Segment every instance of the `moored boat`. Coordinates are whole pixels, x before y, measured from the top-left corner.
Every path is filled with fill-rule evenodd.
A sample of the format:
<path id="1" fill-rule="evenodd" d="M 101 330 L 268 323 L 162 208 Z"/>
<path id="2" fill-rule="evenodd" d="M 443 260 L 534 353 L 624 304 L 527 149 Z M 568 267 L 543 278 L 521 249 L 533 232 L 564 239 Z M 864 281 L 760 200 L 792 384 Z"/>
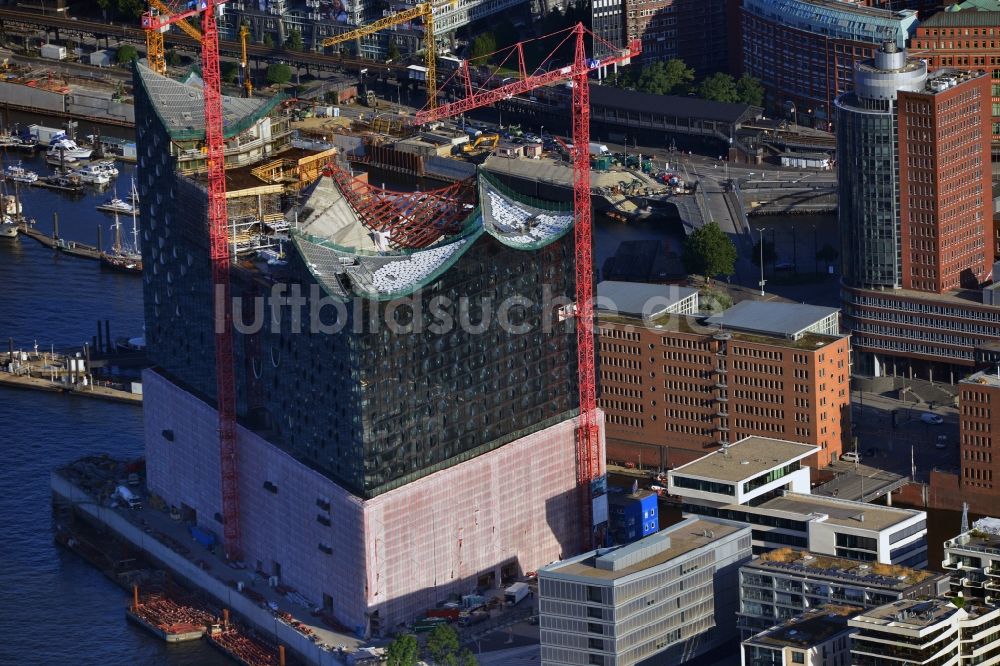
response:
<path id="1" fill-rule="evenodd" d="M 38 180 L 38 174 L 25 168 L 18 164 L 16 165 L 9 165 L 4 172 L 5 179 L 14 182 L 29 184 Z"/>

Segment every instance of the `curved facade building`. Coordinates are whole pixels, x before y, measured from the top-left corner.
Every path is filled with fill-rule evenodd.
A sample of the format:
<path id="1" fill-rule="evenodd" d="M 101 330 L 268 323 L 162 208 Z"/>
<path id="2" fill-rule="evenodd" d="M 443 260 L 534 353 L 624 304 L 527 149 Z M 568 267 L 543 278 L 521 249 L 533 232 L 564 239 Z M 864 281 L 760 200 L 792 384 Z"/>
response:
<path id="1" fill-rule="evenodd" d="M 906 58 L 905 52 L 891 44 L 877 52 L 873 63 L 856 63 L 856 91 L 837 97 L 836 104 L 839 206 L 838 214 L 841 233 L 844 282 L 852 285 L 871 288 L 897 288 L 901 287 L 900 177 L 898 139 L 897 90 L 922 90 L 927 77 L 926 64 L 919 60 Z"/>
<path id="2" fill-rule="evenodd" d="M 891 40 L 901 49 L 916 28 L 917 14 L 914 10 L 889 11 L 836 0 L 742 0 L 741 15 L 744 71 L 760 80 L 765 90 L 767 107 L 800 124 L 827 130 L 833 121 L 835 97 L 853 89 L 854 64 L 872 57 L 878 45 Z"/>
<path id="3" fill-rule="evenodd" d="M 852 332 L 855 369 L 878 376 L 885 374 L 955 379 L 968 369 L 996 337 L 1000 312 L 977 287 L 989 279 L 992 250 L 990 243 L 990 79 L 986 72 L 943 69 L 928 74 L 926 61 L 909 58 L 890 43 L 871 61 L 856 65 L 856 90 L 837 99 L 839 214 L 842 243 L 844 321 Z"/>
<path id="4" fill-rule="evenodd" d="M 478 205 L 428 192 L 355 191 L 345 170 L 332 169 L 302 193 L 283 259 L 241 258 L 232 265 L 234 308 L 238 432 L 238 486 L 244 561 L 253 569 L 269 573 L 361 635 L 378 634 L 458 593 L 520 575 L 573 553 L 580 545 L 580 496 L 576 480 L 577 351 L 575 320 L 558 316 L 575 298 L 573 213 L 520 199 L 483 175 L 478 185 Z M 195 170 L 179 171 L 181 156 L 196 155 L 203 120 L 184 105 L 201 105 L 201 89 L 162 77 L 136 64 L 135 83 L 147 349 L 152 367 L 144 375 L 147 488 L 205 530 L 224 534 L 213 353 L 215 298 L 210 272 L 205 183 Z M 247 118 L 268 117 L 264 101 L 225 99 L 226 142 L 233 143 L 248 131 Z M 260 164 L 287 155 L 281 143 L 264 139 L 251 143 L 262 151 Z"/>

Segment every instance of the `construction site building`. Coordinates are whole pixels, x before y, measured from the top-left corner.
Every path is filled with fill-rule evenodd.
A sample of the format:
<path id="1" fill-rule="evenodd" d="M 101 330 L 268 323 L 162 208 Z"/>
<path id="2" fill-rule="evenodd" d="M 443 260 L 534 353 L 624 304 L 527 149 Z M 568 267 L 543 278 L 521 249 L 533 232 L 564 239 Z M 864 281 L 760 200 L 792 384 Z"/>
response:
<path id="1" fill-rule="evenodd" d="M 521 200 L 485 175 L 477 183 L 478 201 L 362 188 L 335 165 L 302 192 L 280 261 L 237 261 L 232 269 L 238 427 L 238 478 L 243 556 L 246 565 L 291 587 L 361 636 L 387 631 L 454 594 L 494 585 L 576 552 L 579 534 L 575 447 L 578 407 L 575 320 L 562 317 L 575 292 L 572 212 Z M 153 367 L 144 374 L 145 428 L 148 487 L 192 523 L 223 533 L 212 335 L 215 324 L 206 222 L 207 192 L 198 171 L 181 171 L 173 146 L 201 129 L 201 114 L 176 117 L 184 108 L 163 92 L 175 84 L 139 65 L 135 73 L 147 352 Z M 269 114 L 265 100 L 225 100 L 225 135 L 229 141 Z M 272 161 L 244 167 L 260 181 L 276 158 L 291 164 L 292 147 L 278 155 L 261 148 Z M 182 92 L 201 105 L 197 86 Z M 230 183 L 243 169 L 226 172 Z"/>

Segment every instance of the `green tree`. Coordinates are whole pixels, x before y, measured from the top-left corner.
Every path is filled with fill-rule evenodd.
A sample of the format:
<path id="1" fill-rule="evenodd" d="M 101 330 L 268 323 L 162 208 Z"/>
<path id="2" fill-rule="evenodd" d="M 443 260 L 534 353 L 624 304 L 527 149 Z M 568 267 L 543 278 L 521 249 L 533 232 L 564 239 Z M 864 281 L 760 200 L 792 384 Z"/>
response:
<path id="1" fill-rule="evenodd" d="M 119 64 L 125 64 L 131 62 L 137 58 L 138 54 L 134 46 L 128 44 L 124 44 L 119 47 L 116 54 L 116 59 Z"/>
<path id="2" fill-rule="evenodd" d="M 239 68 L 238 64 L 233 62 L 225 61 L 220 63 L 220 73 L 221 79 L 224 83 L 231 84 L 235 83 L 238 74 Z"/>
<path id="3" fill-rule="evenodd" d="M 458 666 L 478 666 L 478 661 L 475 656 L 469 648 L 464 648 L 457 656 L 457 662 Z"/>
<path id="4" fill-rule="evenodd" d="M 447 660 L 455 661 L 455 656 L 459 648 L 459 642 L 457 633 L 449 624 L 439 624 L 429 633 L 426 645 L 427 649 L 435 661 L 439 663 L 443 663 Z"/>
<path id="5" fill-rule="evenodd" d="M 118 11 L 125 16 L 132 19 L 137 19 L 141 17 L 142 13 L 147 10 L 145 3 L 141 0 L 117 0 Z"/>
<path id="6" fill-rule="evenodd" d="M 170 49 L 165 52 L 165 61 L 168 66 L 176 67 L 182 65 L 182 57 L 174 49 Z"/>
<path id="7" fill-rule="evenodd" d="M 635 80 L 635 88 L 640 91 L 655 94 L 681 94 L 686 93 L 694 79 L 694 70 L 689 67 L 680 59 L 671 59 L 665 63 L 661 61 L 655 62 L 641 70 Z"/>
<path id="8" fill-rule="evenodd" d="M 696 89 L 696 94 L 700 97 L 704 99 L 720 102 L 738 102 L 736 85 L 735 81 L 731 75 L 724 73 L 716 73 L 706 78 L 699 83 Z"/>
<path id="9" fill-rule="evenodd" d="M 737 255 L 736 247 L 726 234 L 722 231 L 717 223 L 711 222 L 692 232 L 685 241 L 682 258 L 686 270 L 690 273 L 702 275 L 710 279 L 719 275 L 728 275 L 733 273 Z"/>
<path id="10" fill-rule="evenodd" d="M 395 41 L 390 41 L 389 43 L 387 56 L 389 60 L 398 60 L 401 56 L 399 48 Z"/>
<path id="11" fill-rule="evenodd" d="M 387 666 L 416 666 L 419 652 L 419 647 L 415 637 L 411 634 L 405 634 L 395 639 L 388 647 L 386 652 L 387 660 Z"/>
<path id="12" fill-rule="evenodd" d="M 769 263 L 773 263 L 777 257 L 773 243 L 765 239 L 763 251 L 764 261 L 765 265 Z M 761 243 L 759 240 L 754 245 L 750 259 L 754 265 L 759 267 L 761 262 Z"/>
<path id="13" fill-rule="evenodd" d="M 266 81 L 270 84 L 284 84 L 289 82 L 292 76 L 292 72 L 290 67 L 283 63 L 276 63 L 268 66 L 266 73 Z"/>
<path id="14" fill-rule="evenodd" d="M 470 49 L 470 64 L 482 65 L 488 63 L 488 56 L 497 50 L 496 40 L 493 34 L 489 32 L 484 32 L 475 38 Z"/>
<path id="15" fill-rule="evenodd" d="M 748 74 L 744 73 L 736 82 L 736 92 L 739 101 L 754 106 L 763 106 L 764 100 L 764 90 L 760 81 Z"/>
<path id="16" fill-rule="evenodd" d="M 303 39 L 301 33 L 297 30 L 293 29 L 289 32 L 284 45 L 287 50 L 294 51 L 302 51 L 303 47 Z"/>
<path id="17" fill-rule="evenodd" d="M 270 33 L 264 33 L 262 40 L 262 45 L 271 48 L 274 46 L 274 40 Z"/>

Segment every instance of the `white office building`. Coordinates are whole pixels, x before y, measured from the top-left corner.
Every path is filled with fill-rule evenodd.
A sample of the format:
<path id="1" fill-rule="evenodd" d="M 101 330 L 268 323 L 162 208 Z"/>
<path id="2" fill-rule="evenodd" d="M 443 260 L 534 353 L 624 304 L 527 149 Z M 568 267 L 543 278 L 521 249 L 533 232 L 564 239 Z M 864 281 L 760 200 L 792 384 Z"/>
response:
<path id="1" fill-rule="evenodd" d="M 851 635 L 851 666 L 911 666 L 917 664 L 940 666 L 991 666 L 1000 663 L 1000 609 L 974 605 L 969 603 L 960 608 L 943 599 L 933 599 L 928 601 L 908 600 L 898 601 L 866 612 L 851 619 L 848 624 L 857 631 Z"/>
<path id="2" fill-rule="evenodd" d="M 972 529 L 944 542 L 944 558 L 941 567 L 951 575 L 951 587 L 954 592 L 960 592 L 967 598 L 982 599 L 987 605 L 1000 606 L 1000 518 L 982 518 L 973 523 Z"/>
<path id="3" fill-rule="evenodd" d="M 658 533 L 625 546 L 596 550 L 543 567 L 538 571 L 541 666 L 595 665 L 600 666 L 631 666 L 655 656 L 658 664 L 680 664 L 730 641 L 735 646 L 738 636 L 735 622 L 738 599 L 738 567 L 750 559 L 750 528 L 723 521 L 689 518 Z"/>
<path id="4" fill-rule="evenodd" d="M 668 472 L 669 494 L 681 496 L 683 512 L 692 514 L 747 523 L 752 526 L 754 554 L 786 546 L 839 557 L 920 568 L 927 565 L 926 512 L 810 495 L 809 469 L 799 463 L 819 450 L 814 446 L 763 437 L 749 437 Z"/>

